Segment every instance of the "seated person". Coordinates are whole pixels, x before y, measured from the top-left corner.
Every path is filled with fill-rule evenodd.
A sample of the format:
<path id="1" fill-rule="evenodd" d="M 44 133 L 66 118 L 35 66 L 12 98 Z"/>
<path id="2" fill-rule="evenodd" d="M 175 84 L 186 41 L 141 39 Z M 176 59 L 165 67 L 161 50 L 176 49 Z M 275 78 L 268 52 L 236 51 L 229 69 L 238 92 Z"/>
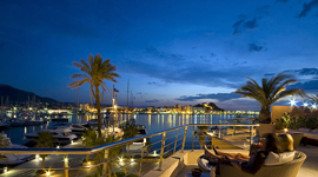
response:
<path id="1" fill-rule="evenodd" d="M 272 134 L 267 134 L 262 140 L 261 144 L 262 144 L 260 148 L 254 153 L 249 156 L 241 154 L 224 153 L 214 148 L 214 153 L 211 153 L 211 156 L 213 156 L 218 159 L 218 164 L 216 169 L 216 173 L 219 173 L 219 164 L 222 163 L 230 164 L 248 173 L 255 174 L 264 164 L 266 158 L 269 153 L 270 152 L 274 152 L 278 153 L 276 146 L 275 140 L 278 139 Z"/>

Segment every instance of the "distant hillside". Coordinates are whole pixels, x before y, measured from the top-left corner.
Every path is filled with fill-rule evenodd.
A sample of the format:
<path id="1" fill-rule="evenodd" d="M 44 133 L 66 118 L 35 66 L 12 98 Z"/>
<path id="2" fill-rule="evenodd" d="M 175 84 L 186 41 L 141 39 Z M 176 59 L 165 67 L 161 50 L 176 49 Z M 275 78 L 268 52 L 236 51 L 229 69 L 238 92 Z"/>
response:
<path id="1" fill-rule="evenodd" d="M 31 92 L 29 92 L 11 87 L 12 86 L 0 84 L 0 98 L 1 104 L 10 105 L 14 104 L 15 105 L 22 105 L 29 104 L 41 102 L 42 103 L 47 103 L 52 104 L 57 103 L 59 102 L 53 99 L 39 96 Z"/>
<path id="2" fill-rule="evenodd" d="M 209 104 L 207 105 L 212 107 L 214 111 L 224 111 L 224 109 L 218 107 L 215 103 L 211 102 L 209 103 L 204 103 L 195 105 L 194 107 L 206 107 L 205 104 Z"/>

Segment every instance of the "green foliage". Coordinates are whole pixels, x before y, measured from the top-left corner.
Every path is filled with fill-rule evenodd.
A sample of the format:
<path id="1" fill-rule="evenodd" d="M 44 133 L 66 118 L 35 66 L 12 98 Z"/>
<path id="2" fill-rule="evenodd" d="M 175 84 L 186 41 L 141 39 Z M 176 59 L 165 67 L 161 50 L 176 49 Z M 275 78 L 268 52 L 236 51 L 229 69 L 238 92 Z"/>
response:
<path id="1" fill-rule="evenodd" d="M 42 132 L 38 132 L 38 138 L 36 140 L 36 146 L 34 147 L 41 148 L 47 148 L 54 147 L 54 143 L 55 143 L 58 141 L 54 138 L 53 137 L 52 133 L 51 133 L 47 131 L 40 131 Z"/>
<path id="2" fill-rule="evenodd" d="M 123 129 L 124 133 L 125 131 L 123 138 L 126 139 L 131 138 L 137 135 L 138 131 L 136 125 L 134 124 L 127 124 Z"/>
<path id="3" fill-rule="evenodd" d="M 282 118 L 276 120 L 275 125 L 276 129 L 280 130 L 284 128 L 295 129 L 304 128 L 308 128 L 313 129 L 318 128 L 318 111 L 316 110 L 310 110 L 309 108 L 299 107 L 294 107 L 290 114 L 284 113 L 284 114 L 282 117 Z"/>
<path id="4" fill-rule="evenodd" d="M 270 108 L 272 104 L 287 96 L 289 96 L 302 93 L 303 92 L 299 89 L 286 89 L 286 86 L 296 82 L 294 78 L 289 75 L 287 75 L 282 73 L 275 76 L 270 79 L 264 78 L 263 77 L 261 85 L 260 85 L 254 80 L 250 78 L 249 77 L 249 81 L 247 81 L 246 85 L 240 88 L 233 93 L 241 94 L 244 97 L 248 97 L 254 99 L 260 103 L 261 107 L 261 109 L 259 117 L 259 122 L 262 123 L 269 123 L 271 119 L 270 116 Z"/>

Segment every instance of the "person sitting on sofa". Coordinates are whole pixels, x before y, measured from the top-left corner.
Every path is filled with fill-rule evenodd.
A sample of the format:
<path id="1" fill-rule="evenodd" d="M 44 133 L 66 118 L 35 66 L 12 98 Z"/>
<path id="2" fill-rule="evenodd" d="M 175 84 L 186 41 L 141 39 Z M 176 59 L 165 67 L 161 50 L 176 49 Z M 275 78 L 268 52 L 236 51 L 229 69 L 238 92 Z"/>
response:
<path id="1" fill-rule="evenodd" d="M 239 168 L 244 171 L 251 174 L 255 174 L 264 164 L 266 158 L 270 152 L 279 153 L 282 149 L 286 150 L 281 147 L 279 151 L 277 147 L 278 139 L 275 135 L 276 134 L 268 134 L 262 139 L 261 144 L 262 144 L 260 148 L 254 153 L 250 154 L 250 156 L 244 155 L 242 154 L 224 153 L 214 148 L 213 147 L 214 153 L 209 154 L 212 156 L 216 157 L 218 160 L 216 171 L 217 175 L 219 172 L 219 163 L 224 163 L 229 164 L 235 167 Z M 288 145 L 292 144 L 292 142 L 289 142 Z M 284 139 L 288 141 L 288 138 Z M 288 150 L 292 150 L 294 149 L 290 149 Z"/>

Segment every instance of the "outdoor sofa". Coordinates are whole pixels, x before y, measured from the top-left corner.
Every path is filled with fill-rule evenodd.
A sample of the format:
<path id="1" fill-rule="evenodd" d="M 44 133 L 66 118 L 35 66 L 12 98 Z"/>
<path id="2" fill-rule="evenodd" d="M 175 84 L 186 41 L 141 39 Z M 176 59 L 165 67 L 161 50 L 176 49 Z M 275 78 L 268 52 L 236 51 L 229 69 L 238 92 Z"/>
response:
<path id="1" fill-rule="evenodd" d="M 267 177 L 271 176 L 284 177 L 296 177 L 300 168 L 305 160 L 306 159 L 306 155 L 301 152 L 297 152 L 297 157 L 293 160 L 289 162 L 287 162 L 281 165 L 275 165 L 267 166 L 265 165 L 260 168 L 255 174 L 250 174 L 230 165 L 224 164 L 220 164 L 220 175 L 217 176 L 220 177 Z"/>

